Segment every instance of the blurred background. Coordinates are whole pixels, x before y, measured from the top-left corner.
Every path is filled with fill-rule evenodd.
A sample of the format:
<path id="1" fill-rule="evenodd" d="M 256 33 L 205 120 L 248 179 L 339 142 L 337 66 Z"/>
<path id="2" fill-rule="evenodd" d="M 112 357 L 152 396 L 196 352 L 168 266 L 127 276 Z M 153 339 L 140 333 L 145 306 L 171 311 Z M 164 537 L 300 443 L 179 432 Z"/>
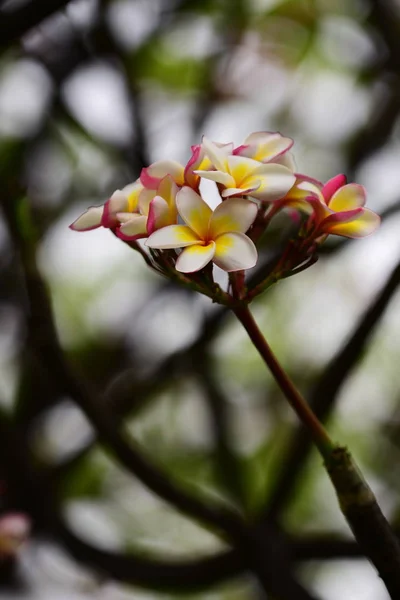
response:
<path id="1" fill-rule="evenodd" d="M 140 256 L 103 228 L 80 235 L 67 227 L 87 206 L 104 202 L 113 191 L 138 178 L 141 168 L 162 157 L 187 162 L 192 144 L 198 144 L 203 134 L 216 141 L 241 143 L 251 131 L 278 131 L 293 138 L 297 170 L 324 181 L 340 172 L 367 187 L 369 207 L 383 215 L 382 228 L 370 238 L 352 242 L 330 239 L 315 266 L 273 288 L 254 303 L 253 311 L 275 352 L 300 389 L 316 404 L 333 436 L 351 448 L 389 520 L 400 528 L 400 298 L 396 293 L 400 252 L 400 3 L 396 0 L 119 0 L 25 1 L 0 1 L 0 176 L 3 217 L 0 223 L 0 403 L 5 429 L 0 467 L 0 507 L 3 514 L 21 510 L 32 519 L 32 535 L 16 555 L 0 561 L 0 598 L 27 600 L 108 600 L 149 599 L 247 600 L 260 594 L 255 578 L 239 566 L 227 575 L 216 575 L 210 585 L 163 586 L 151 570 L 146 581 L 135 581 L 134 571 L 118 576 L 111 563 L 73 545 L 65 529 L 101 551 L 156 561 L 195 561 L 229 552 L 229 542 L 213 528 L 183 514 L 126 470 L 97 435 L 69 387 L 50 374 L 43 341 L 43 357 L 38 352 L 40 334 L 47 340 L 46 311 L 39 315 L 28 299 L 21 266 L 35 261 L 49 289 L 59 340 L 76 377 L 87 382 L 100 409 L 118 429 L 122 419 L 135 447 L 165 478 L 206 503 L 241 507 L 257 521 L 271 526 L 291 544 L 291 571 L 313 597 L 328 600 L 384 600 L 389 597 L 373 568 L 357 551 L 316 453 L 310 450 L 284 400 L 239 325 L 211 302 L 170 284 L 149 271 Z M 12 202 L 29 206 L 37 233 L 37 243 L 21 250 L 9 216 Z M 64 522 L 63 529 L 45 515 L 50 495 L 53 510 Z M 269 240 L 272 246 L 282 234 L 278 223 Z"/>

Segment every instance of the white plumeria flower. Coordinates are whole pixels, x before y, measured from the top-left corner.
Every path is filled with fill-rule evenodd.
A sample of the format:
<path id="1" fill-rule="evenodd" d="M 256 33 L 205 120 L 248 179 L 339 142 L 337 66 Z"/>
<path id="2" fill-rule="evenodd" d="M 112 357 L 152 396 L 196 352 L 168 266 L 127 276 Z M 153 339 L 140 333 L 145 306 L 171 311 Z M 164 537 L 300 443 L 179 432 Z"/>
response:
<path id="1" fill-rule="evenodd" d="M 177 193 L 176 201 L 178 212 L 186 225 L 171 225 L 155 231 L 146 242 L 147 247 L 158 249 L 171 249 L 184 248 L 177 260 L 175 266 L 178 271 L 185 273 L 195 272 L 203 268 L 211 261 L 224 270 L 228 272 L 252 268 L 256 264 L 257 258 L 257 251 L 255 245 L 245 233 L 250 228 L 256 217 L 258 209 L 254 202 L 236 198 L 230 199 L 222 203 L 213 211 L 200 196 L 189 187 L 185 187 Z"/>
<path id="2" fill-rule="evenodd" d="M 260 200 L 270 202 L 284 197 L 296 181 L 296 177 L 290 169 L 283 165 L 275 163 L 261 163 L 257 160 L 239 155 L 227 155 L 211 141 L 204 137 L 202 142 L 206 153 L 215 167 L 215 171 L 198 170 L 194 172 L 202 177 L 217 182 L 226 188 L 222 192 L 222 197 L 250 195 Z"/>

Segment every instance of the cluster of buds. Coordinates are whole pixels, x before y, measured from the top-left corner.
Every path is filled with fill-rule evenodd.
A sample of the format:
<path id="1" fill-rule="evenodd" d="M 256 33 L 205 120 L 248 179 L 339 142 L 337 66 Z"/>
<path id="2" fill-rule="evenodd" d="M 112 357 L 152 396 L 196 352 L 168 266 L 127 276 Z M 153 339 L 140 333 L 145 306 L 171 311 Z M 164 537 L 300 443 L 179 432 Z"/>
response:
<path id="1" fill-rule="evenodd" d="M 297 172 L 291 152 L 293 141 L 279 133 L 257 132 L 247 137 L 242 145 L 215 143 L 204 137 L 200 145 L 192 146 L 192 154 L 186 166 L 171 160 L 159 161 L 142 170 L 139 179 L 114 193 L 104 205 L 91 207 L 70 226 L 75 231 L 86 231 L 103 226 L 143 254 L 147 264 L 157 271 L 197 290 L 223 304 L 248 303 L 272 283 L 302 270 L 316 261 L 318 247 L 329 234 L 355 238 L 369 235 L 378 227 L 380 218 L 365 206 L 366 194 L 361 184 L 347 184 L 345 175 L 338 175 L 325 184 Z M 275 215 L 286 208 L 295 218 L 296 230 L 272 265 L 258 265 L 257 245 Z M 201 190 L 201 180 L 215 181 L 221 202 L 212 210 Z M 212 264 L 229 273 L 229 286 L 226 292 L 214 281 Z M 257 277 L 246 277 L 244 272 L 257 266 Z"/>

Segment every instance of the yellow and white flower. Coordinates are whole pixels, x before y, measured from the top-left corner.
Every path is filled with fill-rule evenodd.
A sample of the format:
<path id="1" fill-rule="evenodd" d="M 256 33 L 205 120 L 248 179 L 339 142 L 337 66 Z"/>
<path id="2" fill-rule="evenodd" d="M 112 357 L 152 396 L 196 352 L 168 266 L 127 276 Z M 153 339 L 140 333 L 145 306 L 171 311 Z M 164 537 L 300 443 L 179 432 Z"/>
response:
<path id="1" fill-rule="evenodd" d="M 204 137 L 202 143 L 206 154 L 209 158 L 215 170 L 197 170 L 193 172 L 206 179 L 214 181 L 223 186 L 222 197 L 250 195 L 258 200 L 270 202 L 278 200 L 284 196 L 295 183 L 296 178 L 292 171 L 286 166 L 272 162 L 266 163 L 245 156 L 235 155 L 228 155 L 212 142 Z"/>
<path id="2" fill-rule="evenodd" d="M 151 248 L 162 249 L 174 249 L 183 248 L 176 262 L 175 268 L 180 272 L 187 273 L 198 271 L 204 267 L 211 261 L 224 270 L 228 272 L 252 268 L 257 262 L 257 251 L 252 241 L 245 234 L 254 221 L 258 210 L 256 204 L 250 201 L 237 198 L 232 198 L 222 203 L 213 211 L 195 191 L 188 187 L 184 187 L 177 195 L 176 199 L 177 209 L 185 225 L 171 225 L 157 230 L 146 240 L 146 245 Z"/>
<path id="3" fill-rule="evenodd" d="M 303 191 L 307 193 L 306 201 L 312 206 L 313 211 L 308 224 L 313 233 L 313 237 L 318 237 L 329 234 L 352 238 L 362 238 L 372 233 L 380 225 L 380 217 L 372 211 L 364 207 L 366 200 L 365 188 L 361 185 L 353 183 L 347 184 L 345 175 L 338 175 L 326 183 L 322 188 L 309 181 L 304 181 L 297 186 Z"/>

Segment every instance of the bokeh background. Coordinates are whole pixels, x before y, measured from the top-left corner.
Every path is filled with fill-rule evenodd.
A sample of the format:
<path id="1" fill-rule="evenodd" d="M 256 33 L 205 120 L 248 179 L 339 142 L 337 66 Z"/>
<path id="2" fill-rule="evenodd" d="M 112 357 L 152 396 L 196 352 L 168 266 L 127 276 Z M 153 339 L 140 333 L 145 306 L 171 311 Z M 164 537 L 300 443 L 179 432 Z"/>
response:
<path id="1" fill-rule="evenodd" d="M 263 515 L 288 533 L 299 549 L 292 571 L 315 597 L 326 600 L 385 600 L 388 596 L 373 568 L 356 551 L 318 456 L 307 448 L 293 455 L 296 421 L 239 325 L 209 302 L 154 276 L 136 253 L 103 228 L 80 235 L 67 227 L 87 206 L 103 203 L 112 192 L 137 178 L 142 167 L 163 157 L 185 162 L 203 134 L 216 141 L 241 143 L 251 131 L 278 131 L 295 139 L 294 153 L 298 170 L 323 181 L 340 172 L 367 187 L 369 207 L 383 215 L 382 228 L 369 239 L 348 242 L 329 240 L 316 266 L 278 285 L 254 303 L 253 310 L 272 347 L 302 392 L 318 401 L 332 435 L 351 448 L 392 524 L 400 526 L 400 322 L 396 275 L 360 335 L 359 323 L 387 282 L 400 257 L 400 3 L 396 0 L 81 0 L 49 2 L 11 0 L 0 2 L 0 172 L 2 201 L 27 200 L 40 237 L 33 251 L 49 290 L 61 344 L 76 375 L 89 383 L 101 407 L 117 422 L 122 418 L 136 445 L 171 480 L 208 502 L 237 503 L 235 488 L 248 515 Z M 14 431 L 55 494 L 57 506 L 71 530 L 98 548 L 160 559 L 185 559 L 209 556 L 228 547 L 217 533 L 186 517 L 130 475 L 101 443 L 71 394 L 59 390 L 29 344 L 29 312 L 19 256 L 6 220 L 0 220 L 0 404 Z M 1 511 L 24 510 L 33 518 L 33 535 L 15 559 L 0 564 L 0 598 L 48 600 L 86 599 L 111 600 L 179 598 L 178 590 L 151 590 L 118 581 L 66 547 L 64 538 L 41 521 L 31 495 L 17 493 L 2 464 Z M 252 576 L 240 574 L 202 591 L 186 591 L 184 597 L 202 600 L 248 600 L 260 593 Z M 228 463 L 218 431 L 218 415 L 222 405 L 229 436 Z M 358 346 L 345 346 L 358 330 Z M 271 245 L 281 236 L 278 225 L 271 236 Z M 339 357 L 341 371 L 332 369 Z M 232 454 L 237 471 L 230 471 Z"/>

